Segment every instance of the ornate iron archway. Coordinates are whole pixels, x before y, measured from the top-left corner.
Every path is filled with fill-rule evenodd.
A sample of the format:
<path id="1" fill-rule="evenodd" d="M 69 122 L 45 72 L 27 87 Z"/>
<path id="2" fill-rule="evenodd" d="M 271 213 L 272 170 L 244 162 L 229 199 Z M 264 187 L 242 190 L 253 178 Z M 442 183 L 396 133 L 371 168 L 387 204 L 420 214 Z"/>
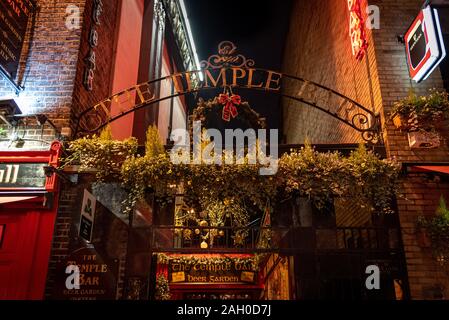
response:
<path id="1" fill-rule="evenodd" d="M 299 77 L 278 72 L 271 70 L 254 67 L 254 61 L 236 53 L 236 47 L 232 42 L 224 41 L 218 45 L 218 53 L 201 62 L 201 70 L 188 71 L 174 74 L 133 86 L 114 95 L 83 111 L 76 119 L 76 129 L 75 136 L 95 133 L 110 123 L 140 109 L 155 105 L 162 101 L 185 95 L 207 90 L 224 89 L 228 87 L 274 93 L 286 98 L 320 110 L 359 132 L 365 141 L 378 144 L 381 140 L 381 128 L 379 115 L 350 98 L 332 89 L 311 81 Z M 156 84 L 166 81 L 174 88 L 173 93 L 166 96 L 157 96 L 154 90 Z M 117 106 L 118 112 L 113 114 L 111 112 L 113 104 Z"/>

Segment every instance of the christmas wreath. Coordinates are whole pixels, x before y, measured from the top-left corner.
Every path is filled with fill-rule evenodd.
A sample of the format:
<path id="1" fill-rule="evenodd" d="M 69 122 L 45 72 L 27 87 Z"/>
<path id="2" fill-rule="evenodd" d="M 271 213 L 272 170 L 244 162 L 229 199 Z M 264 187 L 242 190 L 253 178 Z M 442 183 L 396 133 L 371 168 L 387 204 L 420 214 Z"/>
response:
<path id="1" fill-rule="evenodd" d="M 193 110 L 193 114 L 190 118 L 191 122 L 200 121 L 208 127 L 207 125 L 211 117 L 221 117 L 224 122 L 231 122 L 231 120 L 238 117 L 247 124 L 250 128 L 257 129 L 266 129 L 266 119 L 262 117 L 256 111 L 252 109 L 248 102 L 242 101 L 239 95 L 224 93 L 213 99 L 206 101 L 200 98 L 196 108 Z"/>

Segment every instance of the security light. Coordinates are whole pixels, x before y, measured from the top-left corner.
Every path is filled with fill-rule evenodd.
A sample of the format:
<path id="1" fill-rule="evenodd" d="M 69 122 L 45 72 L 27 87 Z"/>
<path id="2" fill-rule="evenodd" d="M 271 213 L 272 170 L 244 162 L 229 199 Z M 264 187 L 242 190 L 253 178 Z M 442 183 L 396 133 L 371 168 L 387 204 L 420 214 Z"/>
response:
<path id="1" fill-rule="evenodd" d="M 11 124 L 8 118 L 14 115 L 21 114 L 21 110 L 13 99 L 0 99 L 0 119 L 1 121 L 9 126 L 11 126 Z"/>

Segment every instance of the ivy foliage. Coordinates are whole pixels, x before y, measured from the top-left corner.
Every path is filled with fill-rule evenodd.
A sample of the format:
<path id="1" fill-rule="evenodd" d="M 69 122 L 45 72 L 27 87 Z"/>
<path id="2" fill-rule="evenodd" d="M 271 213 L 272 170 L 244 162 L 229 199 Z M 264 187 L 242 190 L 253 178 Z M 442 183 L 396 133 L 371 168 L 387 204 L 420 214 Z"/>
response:
<path id="1" fill-rule="evenodd" d="M 418 221 L 418 226 L 426 229 L 431 241 L 431 245 L 433 250 L 434 255 L 440 263 L 447 264 L 449 260 L 449 210 L 447 206 L 446 202 L 443 196 L 441 196 L 438 208 L 437 208 L 435 217 L 429 218 L 420 217 Z"/>
<path id="2" fill-rule="evenodd" d="M 350 197 L 358 200 L 361 207 L 368 206 L 375 212 L 391 213 L 390 202 L 396 191 L 396 183 L 399 172 L 397 164 L 388 160 L 382 160 L 362 145 L 347 158 L 337 152 L 319 153 L 309 145 L 284 155 L 278 160 L 278 172 L 272 176 L 263 176 L 258 173 L 262 164 L 251 164 L 246 157 L 243 164 L 226 165 L 204 164 L 173 164 L 169 155 L 163 148 L 156 128 L 152 127 L 148 131 L 148 137 L 152 139 L 147 142 L 145 156 L 137 155 L 137 141 L 133 138 L 123 141 L 112 141 L 108 134 L 79 139 L 70 143 L 71 161 L 79 162 L 81 170 L 96 169 L 98 180 L 120 181 L 130 194 L 126 205 L 126 211 L 131 211 L 137 201 L 144 198 L 146 192 L 151 191 L 160 199 L 172 199 L 182 186 L 185 204 L 200 212 L 219 204 L 231 203 L 242 208 L 239 212 L 252 212 L 265 209 L 267 201 L 289 196 L 294 192 L 312 200 L 317 207 L 322 207 L 335 197 Z M 248 217 L 238 217 L 243 224 L 248 222 Z"/>
<path id="3" fill-rule="evenodd" d="M 424 130 L 425 131 L 435 131 L 439 128 L 437 126 L 441 121 L 449 119 L 449 96 L 447 92 L 443 91 L 439 91 L 435 89 L 431 89 L 428 95 L 422 96 L 418 96 L 413 92 L 410 93 L 408 97 L 399 101 L 394 104 L 391 114 L 392 117 L 398 115 L 400 116 L 405 128 L 410 131 Z"/>
<path id="4" fill-rule="evenodd" d="M 157 275 L 156 283 L 155 298 L 157 300 L 169 300 L 171 299 L 171 295 L 169 286 L 169 282 L 167 278 L 162 274 Z"/>
<path id="5" fill-rule="evenodd" d="M 108 125 L 99 136 L 95 135 L 91 137 L 86 137 L 70 142 L 68 152 L 71 155 L 67 158 L 63 159 L 63 166 L 75 164 L 80 166 L 80 171 L 96 170 L 96 177 L 99 182 L 108 181 L 114 181 L 121 180 L 121 171 L 123 163 L 128 159 L 134 156 L 137 152 L 138 144 L 137 139 L 131 138 L 121 141 L 112 140 L 112 134 L 111 129 Z"/>
<path id="6" fill-rule="evenodd" d="M 198 213 L 207 211 L 210 222 L 220 227 L 225 215 L 231 212 L 235 227 L 244 227 L 266 210 L 267 203 L 274 203 L 278 200 L 288 198 L 294 193 L 308 198 L 319 208 L 324 207 L 336 197 L 348 197 L 358 200 L 361 207 L 368 206 L 375 212 L 391 213 L 390 203 L 396 191 L 396 183 L 399 171 L 396 164 L 387 160 L 382 160 L 362 145 L 347 158 L 337 152 L 319 153 L 308 143 L 301 149 L 282 155 L 280 159 L 271 159 L 270 163 L 276 162 L 278 166 L 277 174 L 269 176 L 260 175 L 260 170 L 265 166 L 254 158 L 257 154 L 261 156 L 260 143 L 256 144 L 256 152 L 248 151 L 242 160 L 237 162 L 234 154 L 227 151 L 212 156 L 221 158 L 223 165 L 203 163 L 197 164 L 189 161 L 173 162 L 164 147 L 157 128 L 152 126 L 148 128 L 144 155 L 137 154 L 137 141 L 134 137 L 123 141 L 114 141 L 109 126 L 98 136 L 86 137 L 71 142 L 68 150 L 71 156 L 66 160 L 66 164 L 79 164 L 81 170 L 96 170 L 97 180 L 120 182 L 128 192 L 128 197 L 124 204 L 124 212 L 131 212 L 139 200 L 143 200 L 148 192 L 154 193 L 157 200 L 162 203 L 173 201 L 175 195 L 182 192 L 185 205 Z M 224 106 L 215 98 L 206 102 L 201 99 L 190 120 L 205 123 L 214 112 L 219 116 Z M 265 120 L 249 106 L 248 102 L 242 102 L 238 107 L 239 114 L 252 128 L 266 128 Z M 203 155 L 213 143 L 207 134 L 203 134 L 201 144 L 186 154 L 192 160 L 192 153 Z"/>

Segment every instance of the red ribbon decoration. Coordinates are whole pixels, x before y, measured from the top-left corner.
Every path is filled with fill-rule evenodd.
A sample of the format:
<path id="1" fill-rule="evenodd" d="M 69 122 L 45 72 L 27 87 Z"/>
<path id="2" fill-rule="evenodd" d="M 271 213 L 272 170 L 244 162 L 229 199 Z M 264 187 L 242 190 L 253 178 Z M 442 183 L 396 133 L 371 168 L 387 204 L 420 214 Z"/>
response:
<path id="1" fill-rule="evenodd" d="M 238 95 L 234 95 L 230 96 L 227 94 L 220 94 L 218 100 L 220 104 L 224 105 L 223 111 L 222 114 L 222 119 L 225 121 L 229 122 L 231 119 L 231 117 L 234 118 L 238 115 L 237 106 L 241 104 L 241 97 Z"/>

